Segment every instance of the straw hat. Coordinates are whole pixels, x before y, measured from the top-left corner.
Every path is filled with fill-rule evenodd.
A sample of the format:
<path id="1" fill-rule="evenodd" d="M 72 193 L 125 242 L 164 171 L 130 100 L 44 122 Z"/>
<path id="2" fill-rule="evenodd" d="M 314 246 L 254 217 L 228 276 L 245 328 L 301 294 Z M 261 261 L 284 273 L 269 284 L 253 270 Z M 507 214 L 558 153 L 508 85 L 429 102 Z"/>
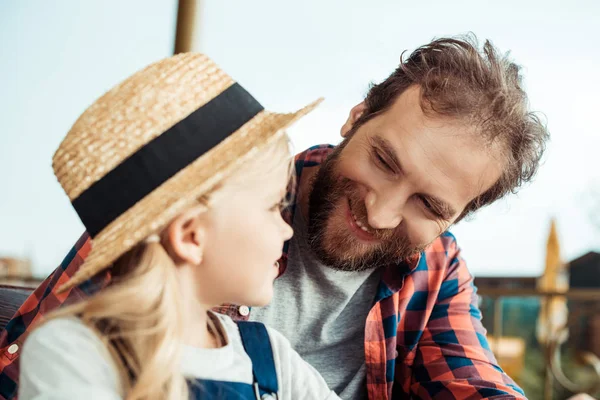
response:
<path id="1" fill-rule="evenodd" d="M 255 99 L 205 55 L 193 53 L 183 53 L 157 62 L 138 72 L 110 90 L 89 107 L 74 124 L 53 157 L 53 171 L 92 238 L 92 250 L 82 266 L 59 290 L 64 291 L 80 284 L 112 264 L 116 259 L 162 227 L 242 163 L 253 157 L 260 148 L 281 135 L 286 127 L 315 108 L 322 98 L 294 113 L 282 114 L 265 111 Z"/>

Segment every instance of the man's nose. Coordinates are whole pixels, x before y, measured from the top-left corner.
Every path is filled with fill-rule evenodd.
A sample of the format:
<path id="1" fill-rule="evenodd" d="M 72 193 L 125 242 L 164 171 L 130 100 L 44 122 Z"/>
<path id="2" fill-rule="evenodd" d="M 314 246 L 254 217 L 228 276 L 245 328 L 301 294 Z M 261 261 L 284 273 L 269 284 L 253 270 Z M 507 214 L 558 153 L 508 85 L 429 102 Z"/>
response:
<path id="1" fill-rule="evenodd" d="M 373 228 L 378 229 L 395 229 L 402 221 L 402 211 L 406 202 L 402 195 L 395 194 L 392 196 L 387 196 L 379 195 L 373 191 L 370 191 L 365 198 L 365 204 L 367 211 L 369 225 Z"/>

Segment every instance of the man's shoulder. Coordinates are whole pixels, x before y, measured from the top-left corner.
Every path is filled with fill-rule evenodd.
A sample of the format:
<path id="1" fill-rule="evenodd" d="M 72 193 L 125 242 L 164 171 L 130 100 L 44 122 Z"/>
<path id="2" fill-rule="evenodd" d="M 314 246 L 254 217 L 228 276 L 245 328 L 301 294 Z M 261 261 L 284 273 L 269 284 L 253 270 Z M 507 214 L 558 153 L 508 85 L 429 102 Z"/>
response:
<path id="1" fill-rule="evenodd" d="M 425 250 L 425 252 L 441 252 L 439 251 L 448 252 L 457 252 L 458 248 L 457 240 L 454 234 L 453 235 L 450 231 L 446 231 L 436 238 Z"/>
<path id="2" fill-rule="evenodd" d="M 5 349 L 15 343 L 21 344 L 33 327 L 34 322 L 42 320 L 46 315 L 62 306 L 63 304 L 85 298 L 106 286 L 110 278 L 108 273 L 99 274 L 75 288 L 63 293 L 58 292 L 59 288 L 80 268 L 91 249 L 90 236 L 85 232 L 70 251 L 62 262 L 35 290 L 20 307 L 12 318 L 7 324 L 5 329 L 0 337 L 0 349 Z"/>
<path id="3" fill-rule="evenodd" d="M 457 240 L 454 234 L 449 231 L 446 231 L 437 238 L 437 241 L 439 241 L 439 245 L 446 251 L 457 251 L 458 247 Z"/>
<path id="4" fill-rule="evenodd" d="M 409 293 L 409 297 L 412 297 L 414 293 L 419 293 L 422 295 L 412 298 L 413 306 L 426 311 L 426 302 L 429 296 L 423 296 L 424 292 L 432 294 L 437 298 L 443 298 L 450 297 L 457 294 L 461 282 L 465 282 L 470 280 L 471 276 L 461 255 L 455 236 L 449 232 L 445 232 L 437 238 L 424 250 L 420 254 L 416 266 L 407 277 L 409 284 L 403 286 Z"/>
<path id="5" fill-rule="evenodd" d="M 455 263 L 460 253 L 456 238 L 451 232 L 446 231 L 427 246 L 421 253 L 417 269 L 437 270 L 446 268 Z"/>

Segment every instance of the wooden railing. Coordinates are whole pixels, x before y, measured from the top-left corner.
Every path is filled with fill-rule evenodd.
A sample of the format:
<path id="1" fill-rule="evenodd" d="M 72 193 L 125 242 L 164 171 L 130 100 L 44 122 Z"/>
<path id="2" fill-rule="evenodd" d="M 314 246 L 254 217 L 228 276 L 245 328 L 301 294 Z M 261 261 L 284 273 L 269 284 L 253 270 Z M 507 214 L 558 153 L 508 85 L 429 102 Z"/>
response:
<path id="1" fill-rule="evenodd" d="M 569 379 L 563 370 L 561 360 L 561 349 L 568 339 L 569 328 L 583 316 L 597 313 L 600 309 L 600 289 L 572 289 L 566 292 L 552 291 L 540 291 L 533 289 L 518 288 L 512 289 L 488 288 L 478 288 L 478 295 L 483 298 L 488 297 L 493 301 L 494 318 L 492 333 L 497 339 L 503 335 L 503 314 L 502 300 L 506 298 L 533 297 L 551 299 L 555 297 L 594 303 L 594 307 L 586 307 L 576 310 L 570 310 L 567 322 L 564 326 L 553 331 L 544 347 L 546 366 L 546 374 L 544 388 L 544 400 L 553 400 L 553 388 L 555 382 L 572 393 L 594 393 L 600 391 L 600 359 L 594 354 L 590 352 L 583 352 L 579 353 L 579 359 L 593 370 L 595 374 L 594 380 L 584 386 L 576 383 Z"/>

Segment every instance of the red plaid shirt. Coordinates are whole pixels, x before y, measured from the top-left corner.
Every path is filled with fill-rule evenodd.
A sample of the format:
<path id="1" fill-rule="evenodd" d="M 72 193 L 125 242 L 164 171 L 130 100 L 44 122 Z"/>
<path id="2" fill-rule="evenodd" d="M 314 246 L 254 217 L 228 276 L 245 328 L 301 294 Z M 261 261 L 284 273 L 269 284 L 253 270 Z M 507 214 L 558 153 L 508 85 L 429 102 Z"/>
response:
<path id="1" fill-rule="evenodd" d="M 394 399 L 414 397 L 426 399 L 442 399 L 525 398 L 523 392 L 499 367 L 487 343 L 472 278 L 462 258 L 454 236 L 445 232 L 417 257 L 397 265 L 384 268 L 374 304 L 367 317 L 365 329 L 365 360 L 367 367 L 367 384 L 369 400 Z M 16 344 L 20 347 L 36 322 L 65 302 L 90 296 L 107 285 L 110 280 L 110 272 L 104 272 L 66 293 L 57 294 L 56 289 L 73 275 L 91 250 L 89 235 L 84 234 L 62 263 L 35 291 L 20 308 L 0 336 L 0 399 L 15 399 L 17 395 L 19 368 L 19 352 L 8 352 L 10 346 Z M 331 145 L 316 146 L 297 156 L 296 163 L 299 185 L 303 167 L 319 165 L 332 149 Z M 245 319 L 233 304 L 218 309 L 235 319 Z M 291 192 L 292 205 L 284 215 L 290 222 L 294 211 L 296 187 Z M 281 273 L 285 273 L 287 254 L 287 243 L 281 262 Z"/>

